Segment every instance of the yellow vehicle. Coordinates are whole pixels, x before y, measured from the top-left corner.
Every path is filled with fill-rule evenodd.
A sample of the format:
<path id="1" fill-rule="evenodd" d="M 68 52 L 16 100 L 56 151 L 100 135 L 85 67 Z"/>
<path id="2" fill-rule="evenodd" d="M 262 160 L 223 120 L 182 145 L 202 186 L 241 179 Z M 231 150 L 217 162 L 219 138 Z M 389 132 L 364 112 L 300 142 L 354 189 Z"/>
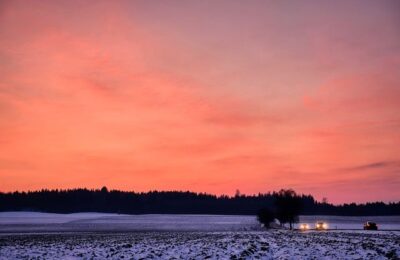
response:
<path id="1" fill-rule="evenodd" d="M 324 222 L 320 221 L 318 221 L 315 225 L 315 229 L 318 230 L 327 230 L 328 228 L 328 224 Z"/>

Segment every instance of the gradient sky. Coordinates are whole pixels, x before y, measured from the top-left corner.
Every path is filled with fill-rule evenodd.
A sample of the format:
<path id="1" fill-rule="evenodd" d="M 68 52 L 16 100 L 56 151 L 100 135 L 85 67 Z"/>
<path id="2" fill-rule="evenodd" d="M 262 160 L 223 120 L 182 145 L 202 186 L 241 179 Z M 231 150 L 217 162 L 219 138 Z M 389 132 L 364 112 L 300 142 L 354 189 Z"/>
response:
<path id="1" fill-rule="evenodd" d="M 0 6 L 0 191 L 82 187 L 97 188 L 105 185 L 112 189 L 143 191 L 152 190 L 184 190 L 232 195 L 236 189 L 247 194 L 290 188 L 302 193 L 312 193 L 318 200 L 326 196 L 329 202 L 399 201 L 400 197 L 400 1 L 394 1 L 153 1 L 3 1 Z"/>

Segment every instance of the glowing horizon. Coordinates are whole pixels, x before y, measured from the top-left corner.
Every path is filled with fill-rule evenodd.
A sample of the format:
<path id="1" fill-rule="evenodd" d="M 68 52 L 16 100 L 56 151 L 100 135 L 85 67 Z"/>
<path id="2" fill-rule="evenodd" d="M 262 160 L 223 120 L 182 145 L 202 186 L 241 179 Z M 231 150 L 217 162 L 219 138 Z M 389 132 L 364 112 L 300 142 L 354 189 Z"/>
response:
<path id="1" fill-rule="evenodd" d="M 183 190 L 232 195 L 237 188 L 244 194 L 255 194 L 287 188 L 315 196 L 319 201 L 324 196 L 333 203 L 400 200 L 400 29 L 400 4 L 396 1 L 377 2 L 373 1 L 322 3 L 317 1 L 279 2 L 257 1 L 245 4 L 238 1 L 37 1 L 17 1 L 0 2 L 0 144 L 0 191 L 26 190 L 86 187 L 141 191 L 156 190 Z"/>

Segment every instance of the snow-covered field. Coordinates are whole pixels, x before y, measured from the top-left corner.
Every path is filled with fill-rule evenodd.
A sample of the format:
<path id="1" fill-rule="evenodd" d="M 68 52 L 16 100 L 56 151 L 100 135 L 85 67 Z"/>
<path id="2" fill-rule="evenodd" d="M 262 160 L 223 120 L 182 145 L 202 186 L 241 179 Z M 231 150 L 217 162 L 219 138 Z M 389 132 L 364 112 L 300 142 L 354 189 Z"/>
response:
<path id="1" fill-rule="evenodd" d="M 359 217 L 347 216 L 300 216 L 300 223 L 306 223 L 313 227 L 317 221 L 323 221 L 328 223 L 329 229 L 339 229 L 343 230 L 350 229 L 362 230 L 364 222 L 370 221 L 374 222 L 378 224 L 379 230 L 400 230 L 400 216 L 363 216 Z M 296 224 L 295 227 L 297 228 L 299 224 Z"/>
<path id="2" fill-rule="evenodd" d="M 98 213 L 85 213 L 63 214 L 20 212 L 0 212 L 0 233 L 9 232 L 42 232 L 65 231 L 225 231 L 262 230 L 254 216 L 209 215 L 159 215 L 155 214 L 151 215 L 126 215 Z"/>
<path id="3" fill-rule="evenodd" d="M 255 216 L 213 215 L 159 215 L 155 214 L 151 215 L 131 215 L 99 213 L 84 213 L 62 214 L 30 212 L 0 212 L 0 233 L 9 232 L 32 232 L 55 231 L 164 231 L 253 231 L 262 230 L 257 221 Z M 330 216 L 300 216 L 300 223 L 307 223 L 313 228 L 315 221 L 324 221 L 328 223 L 330 229 L 363 229 L 363 223 L 367 221 L 373 221 L 377 223 L 380 230 L 400 230 L 400 216 L 356 217 Z"/>
<path id="4" fill-rule="evenodd" d="M 311 224 L 318 220 L 327 221 L 333 230 L 319 232 L 315 231 L 304 232 L 284 230 L 274 230 L 266 231 L 261 229 L 254 216 L 177 215 L 126 215 L 95 213 L 58 214 L 23 212 L 0 212 L 0 259 L 103 259 L 107 257 L 115 258 L 142 259 L 154 258 L 169 259 L 254 259 L 258 258 L 265 259 L 400 259 L 400 231 L 381 230 L 385 227 L 395 230 L 400 230 L 400 217 L 345 217 L 323 216 L 302 216 L 300 221 Z M 362 231 L 362 223 L 367 220 L 376 221 L 379 225 L 381 231 Z M 349 226 L 349 230 L 338 230 Z"/>
<path id="5" fill-rule="evenodd" d="M 153 232 L 103 233 L 69 233 L 0 235 L 0 259 L 103 259 L 107 257 L 118 259 L 124 258 L 133 259 L 397 259 L 400 254 L 400 233 L 389 232 L 369 233 L 346 233 L 337 231 L 331 232 L 313 232 L 303 233 L 295 231 L 276 231 L 214 232 L 184 232 L 180 231 L 170 232 L 157 231 Z"/>

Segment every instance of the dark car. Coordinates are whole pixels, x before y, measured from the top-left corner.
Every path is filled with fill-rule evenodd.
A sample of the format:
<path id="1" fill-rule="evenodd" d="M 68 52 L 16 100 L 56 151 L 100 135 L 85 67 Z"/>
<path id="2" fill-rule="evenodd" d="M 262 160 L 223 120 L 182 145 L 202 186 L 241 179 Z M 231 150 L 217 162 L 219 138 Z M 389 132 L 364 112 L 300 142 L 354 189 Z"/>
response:
<path id="1" fill-rule="evenodd" d="M 320 221 L 318 221 L 315 225 L 315 230 L 321 230 L 319 231 L 323 230 L 327 230 L 328 228 L 328 224 L 324 222 Z"/>
<path id="2" fill-rule="evenodd" d="M 364 230 L 378 230 L 378 227 L 376 223 L 372 222 L 366 222 L 364 225 Z"/>

